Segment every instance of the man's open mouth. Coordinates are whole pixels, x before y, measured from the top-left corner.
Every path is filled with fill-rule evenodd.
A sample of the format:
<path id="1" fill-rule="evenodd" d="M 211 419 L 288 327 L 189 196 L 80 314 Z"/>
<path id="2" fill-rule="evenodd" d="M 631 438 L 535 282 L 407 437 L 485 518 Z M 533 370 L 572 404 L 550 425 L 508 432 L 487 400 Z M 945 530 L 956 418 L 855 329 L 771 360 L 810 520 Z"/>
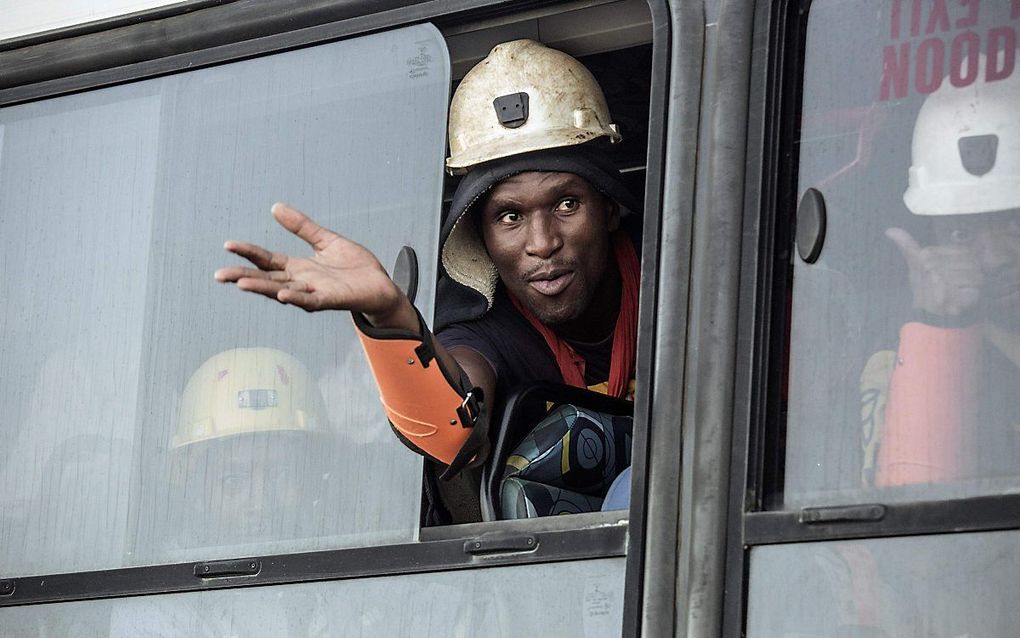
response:
<path id="1" fill-rule="evenodd" d="M 527 279 L 529 286 L 541 294 L 548 296 L 554 296 L 559 294 L 565 290 L 570 284 L 574 277 L 574 271 L 565 269 L 557 269 L 531 274 Z"/>

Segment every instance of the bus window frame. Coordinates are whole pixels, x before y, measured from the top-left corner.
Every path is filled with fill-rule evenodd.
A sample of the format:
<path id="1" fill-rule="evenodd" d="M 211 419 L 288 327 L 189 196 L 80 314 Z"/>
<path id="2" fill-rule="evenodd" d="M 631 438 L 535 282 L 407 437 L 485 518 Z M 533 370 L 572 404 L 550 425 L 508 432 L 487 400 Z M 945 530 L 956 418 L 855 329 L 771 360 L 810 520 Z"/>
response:
<path id="1" fill-rule="evenodd" d="M 258 561 L 255 575 L 207 579 L 195 576 L 209 560 L 3 579 L 0 573 L 0 607 L 125 597 L 140 595 L 556 562 L 627 556 L 624 624 L 638 622 L 633 608 L 640 603 L 640 560 L 645 550 L 641 522 L 634 516 L 644 516 L 645 470 L 651 397 L 647 384 L 639 388 L 635 403 L 634 496 L 631 513 L 625 511 L 521 521 L 503 521 L 420 529 L 417 542 L 267 556 L 221 557 Z M 345 3 L 340 7 L 301 12 L 301 0 L 287 0 L 255 30 L 247 21 L 230 27 L 223 43 L 211 42 L 213 34 L 203 33 L 192 43 L 173 25 L 194 20 L 194 13 L 209 12 L 203 19 L 211 24 L 231 24 L 231 15 L 250 18 L 251 8 L 240 3 L 195 1 L 185 13 L 159 8 L 95 25 L 84 25 L 0 43 L 0 66 L 13 71 L 0 80 L 0 108 L 262 56 L 425 22 L 432 22 L 441 31 L 471 22 L 553 8 L 561 12 L 592 3 L 542 1 L 507 9 L 501 0 L 407 3 L 374 13 L 371 2 Z M 664 0 L 647 0 L 653 24 L 652 86 L 646 180 L 638 367 L 638 378 L 651 379 L 654 369 L 654 332 L 658 322 L 656 287 L 659 278 L 660 224 L 664 185 L 666 85 L 670 72 L 668 10 Z M 135 33 L 143 40 L 135 52 L 116 52 Z M 479 554 L 471 548 L 483 537 L 500 551 Z M 518 540 L 531 537 L 535 546 L 525 551 L 512 549 Z M 163 33 L 171 45 L 161 49 L 154 33 Z M 289 10 L 300 14 L 296 20 L 285 19 Z"/>
<path id="2" fill-rule="evenodd" d="M 1000 494 L 965 498 L 899 502 L 883 502 L 784 509 L 774 504 L 782 490 L 786 424 L 780 403 L 788 369 L 789 312 L 787 297 L 792 287 L 793 217 L 797 207 L 799 157 L 798 145 L 803 86 L 806 36 L 811 0 L 758 1 L 756 5 L 751 71 L 746 203 L 743 213 L 743 228 L 752 229 L 743 253 L 737 341 L 748 346 L 739 352 L 736 363 L 732 450 L 727 528 L 723 636 L 745 636 L 751 550 L 767 545 L 963 533 L 1020 529 L 1020 494 Z"/>

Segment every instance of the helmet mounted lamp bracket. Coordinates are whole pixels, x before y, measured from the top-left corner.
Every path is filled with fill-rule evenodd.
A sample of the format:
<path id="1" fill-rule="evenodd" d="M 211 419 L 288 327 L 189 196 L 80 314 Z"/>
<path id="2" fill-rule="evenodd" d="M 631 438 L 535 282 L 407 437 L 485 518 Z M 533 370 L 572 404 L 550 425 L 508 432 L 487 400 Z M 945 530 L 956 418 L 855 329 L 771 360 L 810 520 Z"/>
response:
<path id="1" fill-rule="evenodd" d="M 958 147 L 962 166 L 969 174 L 980 177 L 990 172 L 995 165 L 998 145 L 998 136 L 993 134 L 981 135 L 962 137 L 958 140 Z"/>
<path id="2" fill-rule="evenodd" d="M 493 100 L 493 105 L 498 121 L 503 127 L 512 129 L 520 127 L 527 121 L 529 113 L 529 97 L 527 92 L 519 92 L 517 93 L 509 94 L 498 97 Z"/>

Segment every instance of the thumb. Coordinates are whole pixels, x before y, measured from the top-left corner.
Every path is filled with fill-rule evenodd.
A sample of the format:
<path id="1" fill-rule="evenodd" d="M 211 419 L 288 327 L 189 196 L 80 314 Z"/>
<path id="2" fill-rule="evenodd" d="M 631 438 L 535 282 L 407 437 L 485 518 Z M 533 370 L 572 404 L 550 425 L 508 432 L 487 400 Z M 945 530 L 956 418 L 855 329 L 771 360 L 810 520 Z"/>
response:
<path id="1" fill-rule="evenodd" d="M 909 232 L 904 229 L 896 227 L 892 227 L 885 231 L 885 236 L 891 240 L 897 247 L 910 268 L 913 267 L 919 263 L 921 259 L 922 247 L 912 236 Z"/>

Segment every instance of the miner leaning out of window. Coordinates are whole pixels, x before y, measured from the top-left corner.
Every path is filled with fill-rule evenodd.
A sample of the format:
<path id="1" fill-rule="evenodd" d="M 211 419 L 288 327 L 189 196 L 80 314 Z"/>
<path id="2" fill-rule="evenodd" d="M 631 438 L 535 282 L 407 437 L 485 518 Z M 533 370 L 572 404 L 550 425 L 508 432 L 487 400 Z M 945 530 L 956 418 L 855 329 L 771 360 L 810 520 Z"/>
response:
<path id="1" fill-rule="evenodd" d="M 484 423 L 497 423 L 507 396 L 522 385 L 541 380 L 592 388 L 617 397 L 632 397 L 640 264 L 633 238 L 620 227 L 639 209 L 603 148 L 621 137 L 610 120 L 605 98 L 590 72 L 570 56 L 525 39 L 499 45 L 463 79 L 451 102 L 448 171 L 463 174 L 441 234 L 441 277 L 438 288 L 435 336 L 371 251 L 279 203 L 272 210 L 279 224 L 309 243 L 315 253 L 309 257 L 291 256 L 239 241 L 227 241 L 226 248 L 256 266 L 219 269 L 215 279 L 309 310 L 351 310 L 394 432 L 408 446 L 443 466 L 442 492 L 454 522 L 478 520 L 478 468 L 486 461 L 494 435 Z"/>

